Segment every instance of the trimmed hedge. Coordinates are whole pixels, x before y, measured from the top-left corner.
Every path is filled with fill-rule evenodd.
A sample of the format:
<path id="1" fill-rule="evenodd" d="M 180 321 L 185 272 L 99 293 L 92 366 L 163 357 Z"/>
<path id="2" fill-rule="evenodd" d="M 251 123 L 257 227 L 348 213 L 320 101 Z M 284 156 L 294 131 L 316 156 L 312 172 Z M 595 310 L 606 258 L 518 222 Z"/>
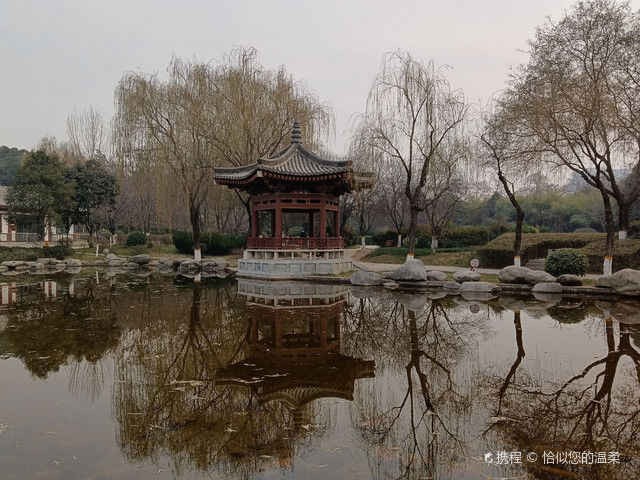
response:
<path id="1" fill-rule="evenodd" d="M 636 239 L 640 239 L 640 221 L 632 221 L 628 229 L 628 237 L 631 238 Z"/>
<path id="2" fill-rule="evenodd" d="M 570 274 L 584 276 L 586 273 L 589 266 L 589 261 L 586 255 L 579 250 L 575 249 L 566 248 L 554 250 L 546 259 L 545 264 L 545 271 L 556 277 L 565 274 Z"/>
<path id="3" fill-rule="evenodd" d="M 599 233 L 522 233 L 521 259 L 523 266 L 529 259 L 540 258 L 546 258 L 550 249 L 569 248 L 582 248 L 589 244 L 600 240 L 604 243 L 605 234 Z M 477 254 L 483 267 L 492 268 L 501 268 L 513 264 L 513 245 L 515 238 L 515 233 L 505 233 L 478 249 Z"/>
<path id="4" fill-rule="evenodd" d="M 245 236 L 224 234 L 209 232 L 204 232 L 201 236 L 201 246 L 202 254 L 207 255 L 225 255 L 231 253 L 232 249 L 242 248 L 246 242 Z M 179 253 L 188 254 L 193 254 L 193 233 L 186 231 L 178 231 L 173 234 L 173 243 Z"/>
<path id="5" fill-rule="evenodd" d="M 578 249 L 587 256 L 589 263 L 588 272 L 601 273 L 602 269 L 606 235 L 602 233 L 540 233 L 538 234 L 523 234 L 522 243 L 522 264 L 524 265 L 528 260 L 536 258 L 547 258 L 548 250 L 553 249 L 571 248 Z M 501 268 L 513 264 L 513 242 L 516 234 L 508 233 L 500 236 L 477 250 L 477 255 L 481 262 L 481 266 L 489 268 Z M 640 269 L 640 240 L 630 238 L 618 243 L 617 237 L 615 242 L 613 267 L 615 271 L 625 268 Z"/>
<path id="6" fill-rule="evenodd" d="M 614 246 L 613 270 L 617 271 L 625 268 L 640 269 L 640 239 L 636 239 L 628 238 L 621 242 L 616 238 Z M 605 246 L 605 236 L 601 240 L 591 243 L 580 249 L 589 259 L 589 272 L 596 273 L 601 273 L 602 271 Z"/>

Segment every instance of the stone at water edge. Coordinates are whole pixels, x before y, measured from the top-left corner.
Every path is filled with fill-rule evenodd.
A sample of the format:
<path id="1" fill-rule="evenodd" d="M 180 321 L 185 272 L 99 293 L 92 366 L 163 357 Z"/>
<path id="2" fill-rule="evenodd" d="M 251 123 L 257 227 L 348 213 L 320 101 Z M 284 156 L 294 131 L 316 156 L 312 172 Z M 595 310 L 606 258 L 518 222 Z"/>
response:
<path id="1" fill-rule="evenodd" d="M 129 262 L 133 262 L 139 265 L 144 265 L 148 264 L 151 260 L 150 256 L 146 254 L 138 254 L 140 255 L 135 255 L 129 258 Z"/>
<path id="2" fill-rule="evenodd" d="M 582 281 L 581 277 L 571 274 L 562 274 L 564 275 L 560 275 L 557 279 L 557 281 L 560 285 L 567 286 L 581 286 L 583 282 Z"/>
<path id="3" fill-rule="evenodd" d="M 384 283 L 384 279 L 378 273 L 371 271 L 363 270 L 359 270 L 352 273 L 350 280 L 351 284 L 355 285 L 364 286 L 368 286 L 381 285 Z"/>
<path id="4" fill-rule="evenodd" d="M 461 284 L 460 289 L 461 293 L 470 292 L 474 292 L 495 293 L 501 291 L 501 287 L 497 284 L 492 283 L 488 282 L 479 281 L 477 282 L 465 282 Z"/>
<path id="5" fill-rule="evenodd" d="M 200 270 L 200 263 L 194 260 L 185 260 L 180 263 L 178 267 L 178 271 L 183 272 L 192 272 Z"/>
<path id="6" fill-rule="evenodd" d="M 82 267 L 82 263 L 79 259 L 68 258 L 64 260 L 64 264 L 68 267 L 76 268 L 80 268 Z"/>
<path id="7" fill-rule="evenodd" d="M 382 286 L 387 289 L 394 290 L 398 288 L 400 286 L 394 281 L 385 281 Z"/>
<path id="8" fill-rule="evenodd" d="M 406 282 L 426 281 L 428 279 L 426 267 L 422 261 L 414 259 L 409 259 L 389 275 L 389 278 L 395 281 Z"/>
<path id="9" fill-rule="evenodd" d="M 562 285 L 558 283 L 554 282 L 541 282 L 534 285 L 532 289 L 532 293 L 562 293 Z"/>
<path id="10" fill-rule="evenodd" d="M 481 280 L 481 274 L 475 271 L 468 270 L 466 271 L 458 271 L 453 274 L 453 279 L 457 282 L 461 283 L 468 282 L 475 282 Z"/>
<path id="11" fill-rule="evenodd" d="M 447 279 L 448 275 L 447 273 L 441 271 L 435 270 L 429 270 L 431 271 L 427 271 L 427 280 L 432 281 L 444 281 Z"/>
<path id="12" fill-rule="evenodd" d="M 623 269 L 611 275 L 602 276 L 597 278 L 595 282 L 595 287 L 607 287 L 612 288 L 617 294 L 632 296 L 640 296 L 640 271 L 631 269 Z"/>
<path id="13" fill-rule="evenodd" d="M 461 287 L 460 283 L 456 281 L 452 282 L 449 282 L 445 283 L 443 287 L 446 292 L 456 294 L 460 293 Z"/>
<path id="14" fill-rule="evenodd" d="M 508 266 L 499 271 L 498 276 L 500 282 L 511 284 L 528 284 L 532 285 L 543 282 L 555 282 L 556 278 L 548 273 L 543 271 L 538 271 L 530 269 L 526 267 Z"/>

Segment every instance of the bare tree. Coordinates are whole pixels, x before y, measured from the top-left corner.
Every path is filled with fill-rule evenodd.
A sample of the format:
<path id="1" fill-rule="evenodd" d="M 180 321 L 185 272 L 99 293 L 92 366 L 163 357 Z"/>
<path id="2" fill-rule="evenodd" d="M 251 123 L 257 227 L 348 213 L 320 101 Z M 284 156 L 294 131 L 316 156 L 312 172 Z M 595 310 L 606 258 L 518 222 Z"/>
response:
<path id="1" fill-rule="evenodd" d="M 452 91 L 447 81 L 433 63 L 424 64 L 416 60 L 408 52 L 396 51 L 385 55 L 381 72 L 375 78 L 368 97 L 366 112 L 360 116 L 356 135 L 379 151 L 382 156 L 395 160 L 402 165 L 405 176 L 404 194 L 407 198 L 410 210 L 408 259 L 414 258 L 418 213 L 424 209 L 422 201 L 432 159 L 438 154 L 445 139 L 456 134 L 461 128 L 468 109 L 464 97 L 460 91 Z"/>
<path id="2" fill-rule="evenodd" d="M 442 142 L 442 147 L 433 158 L 425 191 L 424 209 L 429 222 L 431 233 L 431 248 L 434 253 L 438 246 L 439 240 L 461 201 L 464 190 L 463 181 L 459 173 L 460 168 L 469 155 L 469 146 L 463 137 L 449 137 Z"/>
<path id="3" fill-rule="evenodd" d="M 101 114 L 93 107 L 85 108 L 81 113 L 74 112 L 68 115 L 66 125 L 70 151 L 76 162 L 89 159 L 97 159 L 101 158 L 107 142 L 107 130 Z"/>
<path id="4" fill-rule="evenodd" d="M 483 119 L 479 137 L 481 146 L 486 156 L 486 164 L 497 176 L 516 214 L 514 249 L 514 266 L 521 266 L 521 253 L 522 231 L 525 215 L 518 198 L 516 184 L 523 178 L 523 174 L 530 170 L 531 165 L 537 159 L 535 146 L 530 146 L 525 140 L 527 136 L 518 134 L 517 116 L 510 114 L 509 105 L 506 99 L 499 99 L 495 111 Z"/>
<path id="5" fill-rule="evenodd" d="M 600 191 L 605 209 L 607 234 L 604 273 L 611 273 L 615 230 L 614 213 L 611 198 L 618 204 L 620 238 L 625 238 L 629 220 L 629 206 L 640 194 L 640 182 L 625 191 L 621 182 L 620 167 L 635 166 L 640 162 L 640 123 L 637 118 L 640 107 L 640 69 L 638 65 L 640 46 L 640 23 L 638 13 L 631 10 L 627 3 L 619 3 L 609 0 L 589 0 L 577 3 L 559 22 L 548 22 L 537 30 L 535 38 L 531 41 L 530 60 L 513 75 L 507 95 L 511 96 L 522 119 L 523 134 L 537 141 L 541 152 L 548 155 L 549 160 L 580 175 L 585 182 Z"/>
<path id="6" fill-rule="evenodd" d="M 377 182 L 378 198 L 378 204 L 383 217 L 393 228 L 397 235 L 397 247 L 402 247 L 402 232 L 406 224 L 409 211 L 408 201 L 404 191 L 404 171 L 399 163 L 386 158 L 386 161 L 381 161 L 379 165 L 379 169 L 381 180 Z"/>

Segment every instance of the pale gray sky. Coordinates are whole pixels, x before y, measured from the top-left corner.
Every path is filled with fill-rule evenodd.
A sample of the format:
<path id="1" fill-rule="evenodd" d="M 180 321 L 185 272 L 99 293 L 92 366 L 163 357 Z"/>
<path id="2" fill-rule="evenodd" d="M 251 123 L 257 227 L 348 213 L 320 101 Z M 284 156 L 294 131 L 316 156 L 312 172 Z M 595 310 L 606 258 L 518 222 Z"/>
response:
<path id="1" fill-rule="evenodd" d="M 172 53 L 202 60 L 218 59 L 237 45 L 254 46 L 258 51 L 260 61 L 268 68 L 283 65 L 298 79 L 304 79 L 320 99 L 329 103 L 336 114 L 336 138 L 331 146 L 338 154 L 344 150 L 347 125 L 352 114 L 362 110 L 371 81 L 385 52 L 398 48 L 409 50 L 418 58 L 452 66 L 447 75 L 453 87 L 461 88 L 471 102 L 484 101 L 503 86 L 509 69 L 526 59 L 521 51 L 548 14 L 556 19 L 572 2 L 564 0 L 405 1 L 401 0 L 374 1 L 370 0 L 261 1 L 67 0 L 0 0 L 0 145 L 32 148 L 43 135 L 53 135 L 60 139 L 65 138 L 65 121 L 69 112 L 93 105 L 108 119 L 113 115 L 113 91 L 124 71 L 164 72 Z"/>

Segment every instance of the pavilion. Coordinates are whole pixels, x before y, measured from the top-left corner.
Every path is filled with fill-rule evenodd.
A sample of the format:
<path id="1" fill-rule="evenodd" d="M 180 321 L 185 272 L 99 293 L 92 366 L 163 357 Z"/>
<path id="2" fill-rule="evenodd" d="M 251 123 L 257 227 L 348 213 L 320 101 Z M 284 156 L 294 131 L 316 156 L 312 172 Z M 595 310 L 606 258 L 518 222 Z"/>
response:
<path id="1" fill-rule="evenodd" d="M 357 188 L 370 188 L 372 184 L 372 173 L 354 172 L 351 160 L 336 161 L 323 158 L 307 149 L 303 144 L 300 125 L 296 121 L 292 129 L 291 144 L 273 156 L 259 158 L 255 163 L 240 167 L 215 169 L 215 183 L 247 192 L 250 196 L 250 217 L 251 231 L 243 258 L 238 263 L 238 274 L 277 276 L 290 275 L 338 274 L 352 269 L 351 262 L 344 256 L 344 241 L 341 235 L 340 196 Z"/>

